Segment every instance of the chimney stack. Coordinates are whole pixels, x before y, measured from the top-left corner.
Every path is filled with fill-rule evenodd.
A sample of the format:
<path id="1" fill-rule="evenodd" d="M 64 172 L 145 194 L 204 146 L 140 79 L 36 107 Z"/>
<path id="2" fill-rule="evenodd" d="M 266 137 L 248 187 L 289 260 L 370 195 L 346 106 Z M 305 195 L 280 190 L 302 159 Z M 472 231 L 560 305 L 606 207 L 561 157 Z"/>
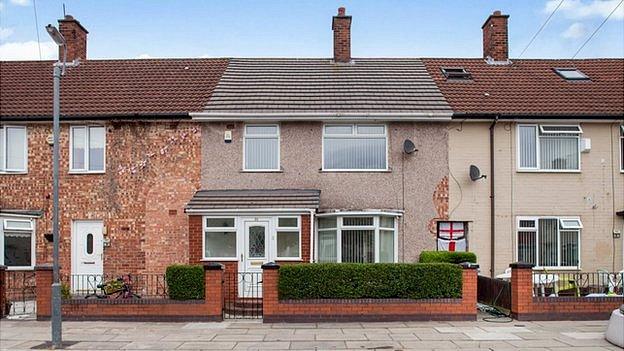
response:
<path id="1" fill-rule="evenodd" d="M 508 61 L 508 21 L 509 15 L 504 15 L 498 10 L 493 12 L 488 18 L 482 26 L 483 36 L 483 57 L 488 59 L 488 57 L 497 62 Z"/>
<path id="2" fill-rule="evenodd" d="M 87 37 L 88 31 L 81 25 L 79 21 L 75 19 L 70 15 L 66 15 L 63 19 L 58 20 L 60 33 L 62 34 L 66 42 L 67 50 L 67 54 L 66 58 L 67 62 L 73 61 L 75 59 L 87 60 Z M 64 53 L 64 48 L 59 46 L 59 59 L 63 61 Z"/>
<path id="3" fill-rule="evenodd" d="M 351 60 L 351 37 L 350 33 L 351 21 L 351 16 L 345 16 L 345 7 L 340 7 L 338 10 L 338 15 L 333 17 L 332 26 L 334 37 L 334 62 L 339 63 L 349 63 Z"/>

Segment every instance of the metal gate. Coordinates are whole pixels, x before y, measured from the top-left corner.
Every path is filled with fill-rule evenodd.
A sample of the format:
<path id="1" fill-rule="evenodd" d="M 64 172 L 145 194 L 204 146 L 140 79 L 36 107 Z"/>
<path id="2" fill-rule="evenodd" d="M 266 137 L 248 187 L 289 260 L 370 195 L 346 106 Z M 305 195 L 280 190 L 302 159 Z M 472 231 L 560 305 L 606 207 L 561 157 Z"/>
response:
<path id="1" fill-rule="evenodd" d="M 258 319 L 262 318 L 263 305 L 262 304 L 262 272 L 225 272 L 224 275 L 223 294 L 224 298 L 223 319 Z"/>
<path id="2" fill-rule="evenodd" d="M 5 275 L 6 299 L 6 306 L 0 306 L 0 308 L 4 308 L 9 318 L 19 318 L 34 317 L 36 314 L 36 290 L 35 271 L 24 271 L 6 270 Z"/>

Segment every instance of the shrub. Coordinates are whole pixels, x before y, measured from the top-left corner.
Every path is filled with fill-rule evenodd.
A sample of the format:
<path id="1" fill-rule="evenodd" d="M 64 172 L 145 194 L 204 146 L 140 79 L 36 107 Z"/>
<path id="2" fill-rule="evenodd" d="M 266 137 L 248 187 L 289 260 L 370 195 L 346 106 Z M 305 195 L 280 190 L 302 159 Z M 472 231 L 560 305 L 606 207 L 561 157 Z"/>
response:
<path id="1" fill-rule="evenodd" d="M 168 288 L 169 298 L 176 300 L 182 300 L 203 299 L 204 297 L 205 284 L 204 279 L 204 270 L 202 266 L 198 265 L 172 265 L 166 268 L 166 280 Z"/>
<path id="2" fill-rule="evenodd" d="M 477 263 L 477 258 L 475 254 L 471 252 L 459 252 L 437 251 L 422 251 L 419 258 L 419 263 L 451 263 L 458 264 L 464 262 Z"/>
<path id="3" fill-rule="evenodd" d="M 278 286 L 279 298 L 283 300 L 312 299 L 350 299 L 373 298 L 401 298 L 414 299 L 437 298 L 460 298 L 462 293 L 462 268 L 456 265 L 444 263 L 416 264 L 398 264 L 386 263 L 368 264 L 346 263 L 324 263 L 320 264 L 289 265 L 279 268 L 279 281 Z"/>
<path id="4" fill-rule="evenodd" d="M 65 283 L 62 283 L 61 286 L 61 297 L 63 300 L 67 300 L 72 298 L 71 291 L 69 285 Z"/>

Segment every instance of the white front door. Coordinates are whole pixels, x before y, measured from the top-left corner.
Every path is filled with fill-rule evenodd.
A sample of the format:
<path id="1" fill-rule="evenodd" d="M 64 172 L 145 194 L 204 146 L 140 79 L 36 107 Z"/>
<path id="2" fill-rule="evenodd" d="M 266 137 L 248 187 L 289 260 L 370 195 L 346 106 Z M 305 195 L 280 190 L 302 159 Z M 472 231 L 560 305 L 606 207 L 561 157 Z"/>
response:
<path id="1" fill-rule="evenodd" d="M 103 223 L 100 221 L 75 221 L 73 226 L 72 239 L 72 276 L 71 283 L 73 291 L 88 290 L 93 290 L 100 281 L 103 274 Z"/>
<path id="2" fill-rule="evenodd" d="M 270 219 L 254 219 L 244 221 L 244 239 L 243 252 L 241 256 L 241 265 L 242 269 L 240 273 L 241 277 L 239 287 L 239 295 L 242 297 L 262 297 L 262 287 L 261 282 L 262 278 L 262 265 L 268 262 L 268 248 L 270 225 Z"/>

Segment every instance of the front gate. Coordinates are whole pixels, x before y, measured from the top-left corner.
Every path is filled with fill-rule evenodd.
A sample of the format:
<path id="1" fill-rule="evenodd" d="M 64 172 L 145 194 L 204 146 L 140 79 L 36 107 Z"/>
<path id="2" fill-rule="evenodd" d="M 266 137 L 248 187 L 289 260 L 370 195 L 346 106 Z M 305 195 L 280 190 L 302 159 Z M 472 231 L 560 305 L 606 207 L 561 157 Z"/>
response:
<path id="1" fill-rule="evenodd" d="M 9 318 L 19 318 L 34 317 L 36 314 L 36 288 L 35 271 L 6 270 L 4 276 L 5 274 L 6 302 L 5 306 L 0 306 L 0 308 L 4 308 Z"/>
<path id="2" fill-rule="evenodd" d="M 262 272 L 226 272 L 224 272 L 223 294 L 224 298 L 223 319 L 258 319 L 262 318 L 263 305 L 262 304 Z"/>

